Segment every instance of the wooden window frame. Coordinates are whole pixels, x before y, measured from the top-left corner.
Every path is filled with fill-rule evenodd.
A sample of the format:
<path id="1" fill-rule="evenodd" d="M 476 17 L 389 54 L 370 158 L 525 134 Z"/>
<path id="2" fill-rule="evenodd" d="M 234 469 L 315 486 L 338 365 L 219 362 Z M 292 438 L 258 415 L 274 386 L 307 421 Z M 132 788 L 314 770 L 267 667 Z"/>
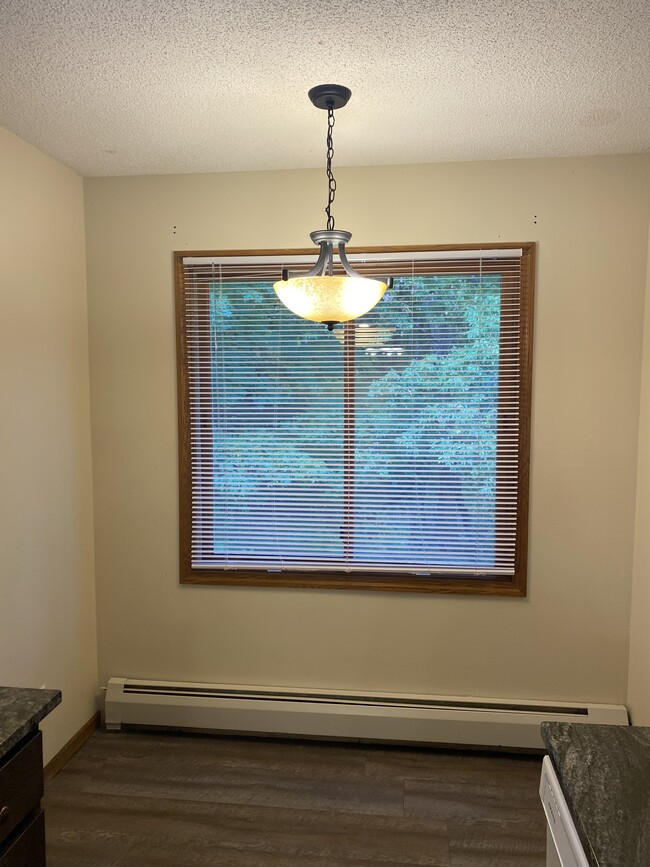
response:
<path id="1" fill-rule="evenodd" d="M 514 575 L 509 579 L 488 576 L 474 577 L 470 571 L 457 577 L 441 576 L 422 576 L 384 571 L 357 571 L 346 573 L 291 570 L 286 567 L 279 573 L 249 568 L 192 568 L 191 534 L 192 524 L 192 469 L 188 357 L 185 324 L 184 259 L 189 257 L 296 256 L 313 256 L 313 250 L 305 249 L 204 251 L 174 251 L 178 400 L 180 583 L 191 585 L 215 585 L 326 589 L 511 596 L 526 597 L 527 585 L 528 518 L 530 459 L 530 418 L 531 414 L 533 309 L 536 247 L 534 241 L 484 244 L 369 247 L 350 249 L 351 254 L 413 253 L 421 251 L 449 252 L 473 250 L 487 251 L 517 248 L 522 250 L 520 287 L 512 290 L 520 293 L 519 389 L 518 483 Z M 503 408 L 508 400 L 499 391 L 497 425 L 498 431 Z M 344 451 L 354 448 L 353 433 L 345 429 Z M 346 364 L 344 401 L 349 400 L 350 372 Z M 498 270 L 498 263 L 488 264 L 483 270 Z M 499 483 L 497 475 L 497 513 L 498 517 Z M 344 353 L 352 352 L 346 339 Z M 497 454 L 501 439 L 497 434 Z"/>

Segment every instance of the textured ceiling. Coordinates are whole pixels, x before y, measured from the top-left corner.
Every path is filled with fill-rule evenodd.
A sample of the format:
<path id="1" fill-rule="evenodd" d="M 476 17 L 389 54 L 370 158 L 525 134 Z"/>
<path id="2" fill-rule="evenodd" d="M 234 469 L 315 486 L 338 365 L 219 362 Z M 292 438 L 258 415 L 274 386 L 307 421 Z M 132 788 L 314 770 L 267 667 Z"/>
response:
<path id="1" fill-rule="evenodd" d="M 337 114 L 335 165 L 366 165 L 637 152 L 650 150 L 650 2 L 644 0 L 341 0 L 38 0 L 0 0 L 0 124 L 86 176 L 297 168 L 323 165 L 326 116 L 310 104 L 305 93 L 313 85 L 332 81 L 352 88 L 352 101 Z"/>

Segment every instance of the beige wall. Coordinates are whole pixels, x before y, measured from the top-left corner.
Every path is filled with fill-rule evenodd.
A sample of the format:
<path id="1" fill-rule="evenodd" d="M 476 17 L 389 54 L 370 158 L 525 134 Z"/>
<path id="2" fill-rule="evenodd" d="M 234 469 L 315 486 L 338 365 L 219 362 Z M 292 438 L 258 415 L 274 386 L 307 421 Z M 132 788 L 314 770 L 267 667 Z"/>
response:
<path id="1" fill-rule="evenodd" d="M 648 262 L 641 397 L 641 412 L 639 438 L 636 526 L 634 556 L 634 569 L 630 631 L 630 653 L 628 701 L 633 724 L 650 726 L 650 235 L 648 241 Z"/>
<path id="2" fill-rule="evenodd" d="M 539 242 L 533 424 L 529 596 L 515 599 L 300 590 L 179 586 L 177 570 L 177 487 L 175 365 L 171 252 L 175 249 L 269 248 L 306 245 L 308 231 L 321 225 L 326 183 L 322 171 L 98 179 L 85 181 L 90 332 L 100 681 L 112 675 L 253 684 L 297 685 L 615 702 L 626 701 L 641 356 L 650 184 L 648 156 L 339 169 L 336 225 L 354 231 L 353 244 L 462 243 L 533 240 Z"/>
<path id="3" fill-rule="evenodd" d="M 0 442 L 0 684 L 62 689 L 64 702 L 43 722 L 46 761 L 59 750 L 96 711 L 97 679 L 89 395 L 82 180 L 76 174 L 0 128 L 0 400 L 2 411 Z"/>

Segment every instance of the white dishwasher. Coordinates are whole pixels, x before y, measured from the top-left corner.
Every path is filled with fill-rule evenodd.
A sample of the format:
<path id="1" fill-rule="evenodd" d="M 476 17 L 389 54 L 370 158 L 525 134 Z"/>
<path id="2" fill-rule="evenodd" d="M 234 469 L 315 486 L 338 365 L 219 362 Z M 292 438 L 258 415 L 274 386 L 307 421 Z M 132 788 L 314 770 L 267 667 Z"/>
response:
<path id="1" fill-rule="evenodd" d="M 540 784 L 540 796 L 547 821 L 547 846 L 546 867 L 590 867 L 586 857 L 569 811 L 556 774 L 549 756 L 544 756 Z"/>

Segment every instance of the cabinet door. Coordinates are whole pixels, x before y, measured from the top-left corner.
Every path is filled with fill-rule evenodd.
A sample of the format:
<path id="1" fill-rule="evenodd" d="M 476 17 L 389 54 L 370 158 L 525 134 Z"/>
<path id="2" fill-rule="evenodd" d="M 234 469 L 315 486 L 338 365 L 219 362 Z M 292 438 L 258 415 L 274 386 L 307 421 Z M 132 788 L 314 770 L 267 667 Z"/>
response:
<path id="1" fill-rule="evenodd" d="M 38 809 L 43 792 L 42 749 L 42 737 L 40 732 L 36 732 L 19 746 L 0 766 L 0 851 L 2 851 L 2 845 L 23 820 L 34 810 Z"/>
<path id="2" fill-rule="evenodd" d="M 45 867 L 45 846 L 44 817 L 42 811 L 28 824 L 16 838 L 11 846 L 0 859 L 0 867 Z"/>

